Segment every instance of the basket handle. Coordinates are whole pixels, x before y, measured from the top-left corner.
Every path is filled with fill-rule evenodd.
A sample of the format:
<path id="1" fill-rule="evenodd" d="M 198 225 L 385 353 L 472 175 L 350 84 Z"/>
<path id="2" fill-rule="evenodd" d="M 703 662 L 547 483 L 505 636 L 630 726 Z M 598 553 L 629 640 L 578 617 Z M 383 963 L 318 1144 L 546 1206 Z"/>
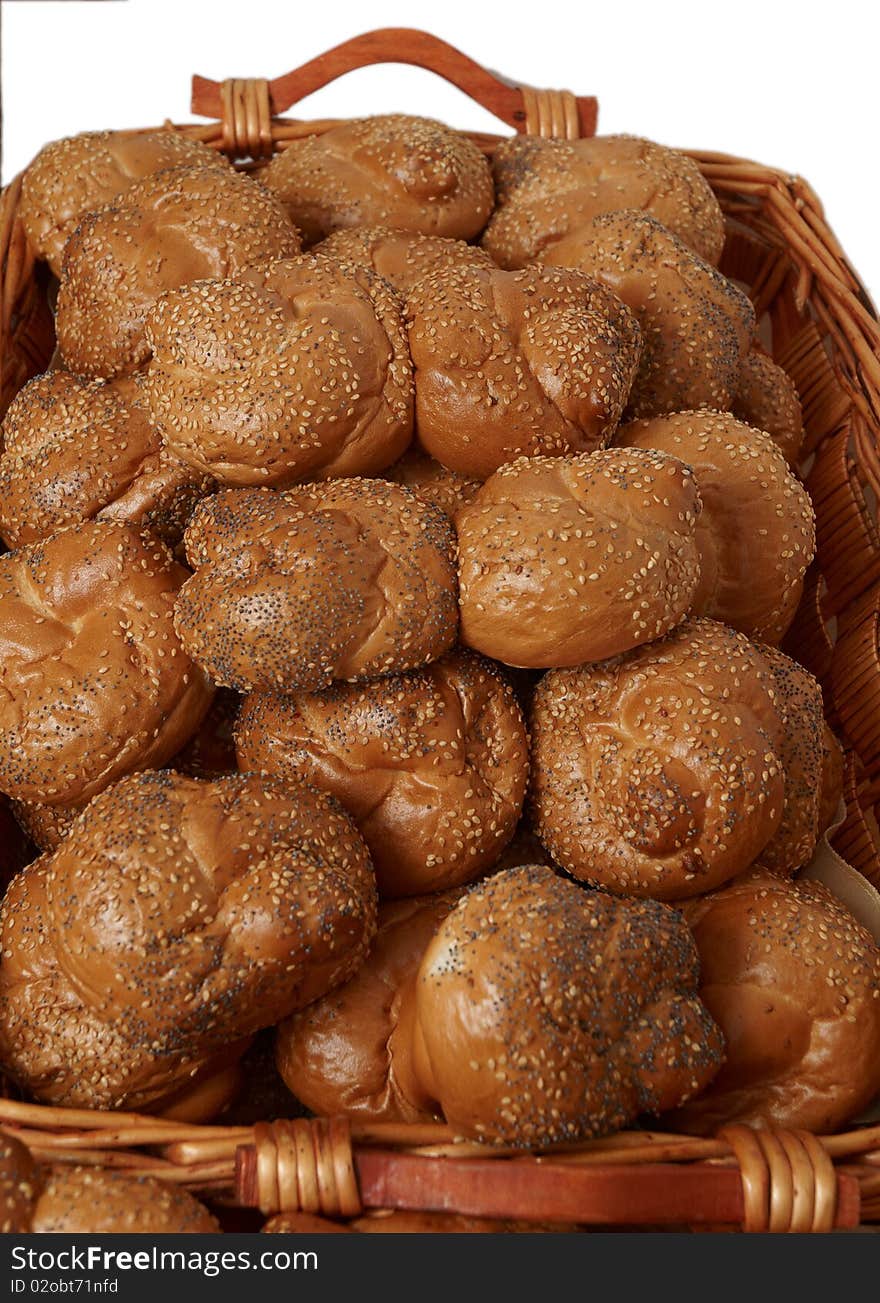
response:
<path id="1" fill-rule="evenodd" d="M 302 99 L 354 69 L 384 63 L 403 63 L 429 70 L 453 84 L 488 111 L 520 133 L 571 139 L 595 134 L 599 106 L 595 97 L 577 97 L 568 91 L 547 91 L 516 84 L 485 68 L 444 41 L 424 31 L 406 28 L 385 28 L 365 33 L 346 41 L 288 73 L 270 81 L 258 79 L 230 79 L 221 83 L 196 75 L 192 82 L 192 112 L 223 121 L 225 138 L 232 148 L 259 156 L 271 151 L 271 118 L 281 114 Z"/>

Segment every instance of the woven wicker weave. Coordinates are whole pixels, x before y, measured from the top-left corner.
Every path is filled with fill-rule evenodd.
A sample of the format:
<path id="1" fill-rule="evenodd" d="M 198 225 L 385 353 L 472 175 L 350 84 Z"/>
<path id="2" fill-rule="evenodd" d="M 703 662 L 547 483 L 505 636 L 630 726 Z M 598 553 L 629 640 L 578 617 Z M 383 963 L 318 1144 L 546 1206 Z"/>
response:
<path id="1" fill-rule="evenodd" d="M 353 1129 L 340 1120 L 258 1124 L 255 1128 L 195 1126 L 135 1115 L 70 1111 L 0 1099 L 0 1123 L 30 1145 L 38 1158 L 148 1171 L 221 1199 L 270 1212 L 284 1207 L 344 1216 L 370 1206 L 443 1207 L 476 1214 L 603 1224 L 739 1225 L 748 1230 L 820 1230 L 880 1220 L 880 1126 L 817 1139 L 804 1133 L 728 1128 L 713 1140 L 635 1131 L 534 1157 L 459 1142 L 446 1127 L 379 1126 Z M 871 301 L 826 222 L 820 202 L 804 180 L 766 166 L 718 154 L 692 153 L 727 214 L 729 232 L 721 269 L 747 286 L 756 306 L 764 341 L 798 386 L 807 430 L 802 471 L 817 512 L 818 551 L 786 648 L 813 672 L 824 687 L 827 717 L 846 747 L 845 819 L 834 839 L 838 852 L 880 887 L 880 839 L 874 812 L 880 799 L 880 542 L 875 511 L 880 489 L 880 325 Z M 165 125 L 221 149 L 250 169 L 294 139 L 328 129 L 330 121 L 296 121 L 278 116 L 297 101 L 352 68 L 383 61 L 412 63 L 446 77 L 516 130 L 570 138 L 595 131 L 595 100 L 511 85 L 425 33 L 394 29 L 365 34 L 278 80 L 193 81 L 193 109 L 217 119 L 207 124 Z M 46 268 L 36 264 L 18 218 L 20 178 L 3 191 L 0 209 L 0 413 L 27 379 L 45 368 L 55 347 Z M 471 136 L 490 155 L 497 137 Z"/>

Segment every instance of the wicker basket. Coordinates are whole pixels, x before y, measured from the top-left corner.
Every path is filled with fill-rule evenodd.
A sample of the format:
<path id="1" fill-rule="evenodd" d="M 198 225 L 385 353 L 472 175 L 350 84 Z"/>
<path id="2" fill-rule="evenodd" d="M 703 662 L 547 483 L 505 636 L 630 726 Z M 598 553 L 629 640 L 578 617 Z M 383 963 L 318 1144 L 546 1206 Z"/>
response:
<path id="1" fill-rule="evenodd" d="M 728 1127 L 711 1140 L 637 1131 L 533 1156 L 461 1141 L 445 1126 L 350 1125 L 343 1120 L 304 1119 L 245 1127 L 197 1126 L 143 1116 L 57 1109 L 0 1099 L 0 1123 L 27 1143 L 39 1159 L 91 1163 L 157 1174 L 218 1201 L 271 1212 L 286 1208 L 346 1217 L 365 1207 L 408 1207 L 591 1225 L 662 1225 L 815 1231 L 880 1221 L 880 1125 L 820 1139 L 801 1132 Z M 821 204 L 805 181 L 765 166 L 718 154 L 692 153 L 728 215 L 728 237 L 721 269 L 747 287 L 755 303 L 763 338 L 799 388 L 807 433 L 802 471 L 817 511 L 818 552 L 786 647 L 821 680 L 829 720 L 846 746 L 845 819 L 834 837 L 837 851 L 875 885 L 880 885 L 876 808 L 880 795 L 880 541 L 875 514 L 880 484 L 880 329 L 874 308 L 823 216 Z M 596 100 L 509 84 L 434 37 L 405 29 L 387 29 L 357 37 L 277 80 L 193 81 L 193 110 L 215 121 L 167 127 L 207 142 L 251 169 L 296 138 L 325 130 L 330 122 L 289 120 L 278 116 L 297 101 L 354 68 L 388 61 L 414 64 L 443 76 L 517 131 L 570 138 L 596 130 Z M 20 179 L 15 179 L 0 200 L 0 412 L 26 380 L 46 367 L 55 345 L 46 268 L 36 263 L 18 219 Z M 497 137 L 472 137 L 490 155 Z"/>

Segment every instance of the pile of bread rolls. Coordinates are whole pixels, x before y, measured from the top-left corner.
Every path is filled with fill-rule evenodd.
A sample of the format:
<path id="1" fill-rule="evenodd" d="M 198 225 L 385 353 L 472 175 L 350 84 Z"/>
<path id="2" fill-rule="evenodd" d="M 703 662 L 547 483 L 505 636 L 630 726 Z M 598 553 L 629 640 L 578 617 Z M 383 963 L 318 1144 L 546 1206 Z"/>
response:
<path id="1" fill-rule="evenodd" d="M 5 412 L 0 475 L 0 727 L 0 1067 L 19 1092 L 36 1102 L 222 1120 L 241 1088 L 254 1037 L 274 1028 L 276 1063 L 294 1108 L 382 1121 L 446 1120 L 463 1138 L 534 1148 L 606 1134 L 648 1116 L 699 1134 L 734 1120 L 831 1131 L 853 1119 L 880 1093 L 880 953 L 871 936 L 826 889 L 800 878 L 839 805 L 840 757 L 815 679 L 781 650 L 815 549 L 813 508 L 797 473 L 803 430 L 795 386 L 759 345 L 751 300 L 717 269 L 726 230 L 717 199 L 688 157 L 635 137 L 505 141 L 489 161 L 471 141 L 434 121 L 395 115 L 342 124 L 293 142 L 254 175 L 172 131 L 89 134 L 47 145 L 23 177 L 21 216 L 30 244 L 57 280 L 56 357 Z M 151 1229 L 205 1229 L 208 1213 L 105 1174 L 36 1170 L 11 1141 L 0 1157 L 11 1228 L 72 1230 L 56 1210 L 122 1204 L 152 1208 Z"/>

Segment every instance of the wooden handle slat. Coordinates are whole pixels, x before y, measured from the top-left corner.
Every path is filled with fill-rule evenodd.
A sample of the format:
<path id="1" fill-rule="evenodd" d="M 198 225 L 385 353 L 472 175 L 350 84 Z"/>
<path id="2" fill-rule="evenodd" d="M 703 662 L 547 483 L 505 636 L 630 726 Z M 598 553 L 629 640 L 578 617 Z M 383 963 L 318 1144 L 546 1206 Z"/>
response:
<path id="1" fill-rule="evenodd" d="M 386 63 L 401 63 L 418 67 L 444 78 L 502 121 L 519 131 L 538 128 L 530 125 L 526 95 L 543 94 L 511 82 L 481 65 L 448 43 L 423 31 L 406 28 L 384 28 L 359 35 L 314 58 L 295 70 L 268 82 L 269 102 L 273 116 L 279 115 L 301 100 L 349 72 L 367 66 Z M 570 96 L 567 119 L 548 122 L 548 127 L 558 128 L 554 134 L 561 134 L 564 126 L 569 135 L 594 135 L 599 108 L 595 98 Z M 223 118 L 225 108 L 221 83 L 196 74 L 192 83 L 192 111 L 202 116 Z"/>

